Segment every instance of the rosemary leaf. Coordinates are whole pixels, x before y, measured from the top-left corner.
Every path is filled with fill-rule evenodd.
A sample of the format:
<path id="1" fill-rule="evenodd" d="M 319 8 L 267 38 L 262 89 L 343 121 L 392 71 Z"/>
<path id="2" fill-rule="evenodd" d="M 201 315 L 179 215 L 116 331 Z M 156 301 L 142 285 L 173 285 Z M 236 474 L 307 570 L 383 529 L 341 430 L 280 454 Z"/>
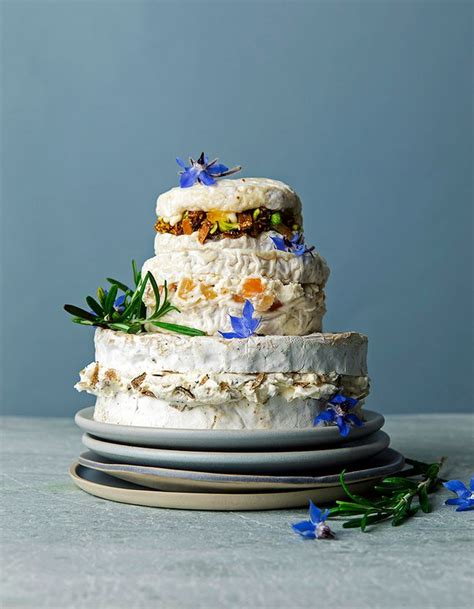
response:
<path id="1" fill-rule="evenodd" d="M 206 333 L 198 329 L 192 328 L 185 326 L 163 322 L 153 321 L 152 324 L 160 328 L 168 330 L 174 332 L 190 336 L 204 336 Z"/>
<path id="2" fill-rule="evenodd" d="M 91 296 L 86 296 L 86 301 L 90 308 L 100 317 L 104 316 L 104 311 L 101 305 Z"/>
<path id="3" fill-rule="evenodd" d="M 94 322 L 97 318 L 95 315 L 79 307 L 73 305 L 65 304 L 64 307 L 65 311 L 74 316 L 83 319 Z"/>

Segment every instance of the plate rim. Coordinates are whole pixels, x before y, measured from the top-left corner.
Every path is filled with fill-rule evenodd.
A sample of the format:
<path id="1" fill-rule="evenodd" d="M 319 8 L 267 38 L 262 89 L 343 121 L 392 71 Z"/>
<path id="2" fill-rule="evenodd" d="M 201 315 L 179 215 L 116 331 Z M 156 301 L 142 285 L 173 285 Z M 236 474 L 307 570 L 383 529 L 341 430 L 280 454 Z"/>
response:
<path id="1" fill-rule="evenodd" d="M 196 457 L 204 455 L 209 460 L 210 458 L 222 461 L 236 456 L 247 458 L 258 456 L 262 458 L 269 458 L 275 455 L 284 455 L 288 457 L 292 456 L 295 458 L 310 454 L 327 452 L 333 454 L 338 451 L 362 447 L 368 444 L 374 444 L 378 441 L 390 439 L 387 433 L 380 429 L 379 430 L 363 438 L 351 441 L 335 447 L 327 447 L 311 450 L 258 451 L 206 451 L 158 448 L 138 446 L 122 443 L 110 442 L 86 433 L 83 434 L 82 439 L 83 444 L 90 450 L 95 451 L 84 443 L 84 437 L 89 438 L 94 442 L 101 444 L 117 447 L 123 447 L 125 450 L 132 449 L 145 456 L 151 452 L 161 454 L 165 453 L 170 456 L 178 458 L 184 455 L 192 457 Z M 368 442 L 371 438 L 372 442 Z"/>
<path id="2" fill-rule="evenodd" d="M 204 493 L 180 491 L 162 491 L 154 489 L 132 488 L 121 488 L 116 486 L 103 484 L 85 479 L 78 474 L 77 469 L 82 466 L 76 461 L 71 464 L 68 472 L 71 479 L 76 486 L 87 493 L 99 498 L 133 505 L 171 509 L 214 511 L 258 511 L 278 509 L 295 509 L 306 504 L 309 498 L 305 494 L 322 490 L 326 490 L 330 487 L 316 487 L 309 489 L 234 493 L 222 493 L 208 492 Z M 166 500 L 187 499 L 214 505 L 216 499 L 226 500 L 235 505 L 224 507 L 205 507 L 201 505 L 197 507 L 153 505 L 149 503 L 137 503 L 141 498 L 154 498 Z M 287 506 L 283 505 L 273 506 L 248 507 L 244 506 L 236 507 L 236 503 L 257 497 L 269 501 L 280 499 L 294 500 L 298 505 Z M 372 481 L 359 481 L 360 485 L 370 485 Z M 135 501 L 129 499 L 132 493 L 132 498 L 137 497 Z M 112 493 L 120 497 L 111 497 Z M 99 494 L 92 492 L 96 490 Z"/>
<path id="3" fill-rule="evenodd" d="M 150 427 L 125 425 L 95 421 L 93 417 L 94 406 L 89 406 L 78 411 L 74 416 L 74 420 L 77 426 L 90 435 L 108 440 L 112 437 L 115 442 L 121 442 L 121 438 L 129 434 L 138 436 L 137 443 L 140 439 L 150 441 L 184 441 L 183 435 L 187 435 L 189 443 L 198 442 L 224 443 L 234 441 L 248 445 L 252 443 L 275 441 L 275 443 L 287 440 L 289 444 L 297 445 L 297 441 L 319 438 L 322 444 L 331 440 L 338 444 L 344 442 L 336 426 L 323 426 L 300 429 L 278 430 L 234 430 Z M 355 439 L 361 439 L 379 431 L 385 423 L 385 417 L 379 412 L 364 408 L 363 413 L 370 418 L 370 423 L 374 425 L 374 430 Z M 354 428 L 357 435 L 359 428 Z M 96 435 L 103 432 L 104 436 Z M 152 448 L 150 443 L 147 447 Z"/>
<path id="4" fill-rule="evenodd" d="M 222 483 L 229 483 L 286 484 L 320 484 L 329 485 L 338 483 L 339 474 L 330 474 L 315 476 L 287 476 L 222 473 L 216 472 L 208 472 L 193 470 L 183 470 L 150 465 L 141 465 L 121 463 L 94 463 L 109 468 L 118 472 L 122 471 L 133 472 L 137 469 L 145 469 L 144 474 L 160 476 L 171 480 L 175 478 L 196 480 L 201 482 Z M 387 447 L 375 456 L 375 459 L 384 453 L 392 453 L 392 461 L 375 469 L 386 470 L 386 473 L 373 473 L 374 468 L 357 469 L 345 473 L 345 480 L 350 482 L 359 480 L 361 478 L 353 479 L 357 476 L 364 475 L 363 472 L 367 472 L 365 480 L 393 474 L 397 471 L 401 471 L 405 464 L 405 459 L 402 453 L 393 448 Z M 77 461 L 79 465 L 100 471 L 102 469 L 86 464 L 94 462 L 83 455 L 88 455 L 86 451 L 79 455 Z"/>

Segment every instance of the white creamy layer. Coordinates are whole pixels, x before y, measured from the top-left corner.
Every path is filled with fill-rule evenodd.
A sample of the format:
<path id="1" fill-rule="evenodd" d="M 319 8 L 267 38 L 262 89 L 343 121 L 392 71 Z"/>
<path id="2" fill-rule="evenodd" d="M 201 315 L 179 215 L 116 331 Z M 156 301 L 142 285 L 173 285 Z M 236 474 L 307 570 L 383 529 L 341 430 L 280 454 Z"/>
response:
<path id="1" fill-rule="evenodd" d="M 198 242 L 196 234 L 176 236 L 168 234 L 157 234 L 155 238 L 155 257 L 145 261 L 144 271 L 150 270 L 160 284 L 165 279 L 169 282 L 179 281 L 182 277 L 193 277 L 213 280 L 218 277 L 240 277 L 257 276 L 273 278 L 284 282 L 325 284 L 329 275 L 329 269 L 324 258 L 315 252 L 298 257 L 291 253 L 277 250 L 269 237 L 278 233 L 264 233 L 256 238 L 245 236 L 235 239 L 222 239 L 218 241 L 206 241 L 203 245 Z"/>
<path id="2" fill-rule="evenodd" d="M 212 186 L 197 184 L 189 188 L 175 187 L 159 196 L 156 205 L 156 215 L 173 226 L 182 219 L 185 210 L 194 211 L 200 210 L 205 211 L 217 210 L 233 212 L 237 213 L 263 206 L 273 210 L 292 209 L 299 220 L 301 209 L 301 203 L 297 194 L 288 186 L 282 182 L 266 178 L 240 178 L 236 179 L 222 179 Z"/>
<path id="3" fill-rule="evenodd" d="M 347 394 L 361 398 L 367 396 L 369 385 L 368 377 L 354 377 L 339 375 L 335 372 L 324 375 L 313 373 L 263 373 L 259 374 L 205 373 L 166 373 L 155 375 L 144 372 L 132 378 L 124 371 L 105 367 L 98 362 L 93 362 L 80 372 L 80 381 L 74 387 L 79 391 L 85 391 L 99 397 L 111 397 L 118 393 L 129 392 L 165 400 L 172 404 L 189 406 L 214 405 L 245 400 L 255 404 L 265 404 L 276 395 L 281 396 L 288 402 L 299 399 L 311 399 L 327 400 L 339 390 L 344 390 Z"/>
<path id="4" fill-rule="evenodd" d="M 196 250 L 200 252 L 214 250 L 220 255 L 230 250 L 239 250 L 246 253 L 256 253 L 260 255 L 266 253 L 273 253 L 277 256 L 283 259 L 288 259 L 295 258 L 294 254 L 277 250 L 270 236 L 281 236 L 278 232 L 272 231 L 262 233 L 256 237 L 246 235 L 236 238 L 230 238 L 228 237 L 215 240 L 209 239 L 203 245 L 199 242 L 197 233 L 195 232 L 190 235 L 173 235 L 169 233 L 156 233 L 154 245 L 156 254 L 165 254 L 171 252 L 191 251 Z M 307 255 L 299 259 L 304 262 L 309 261 L 311 256 Z"/>
<path id="5" fill-rule="evenodd" d="M 255 316 L 262 319 L 257 331 L 259 335 L 288 335 L 301 336 L 322 330 L 322 319 L 326 310 L 324 292 L 319 292 L 317 286 L 292 284 L 288 286 L 283 286 L 275 293 L 267 292 L 262 295 L 247 297 L 256 307 Z M 199 329 L 211 336 L 218 336 L 220 331 L 232 331 L 229 315 L 241 317 L 243 308 L 243 302 L 236 302 L 231 293 L 217 294 L 216 298 L 208 300 L 203 296 L 199 286 L 194 291 L 197 296 L 185 299 L 177 297 L 176 292 L 170 292 L 170 301 L 178 307 L 180 312 L 174 311 L 167 313 L 163 321 L 187 326 Z M 161 329 L 150 324 L 146 326 L 148 332 L 163 333 Z M 268 308 L 275 300 L 283 304 L 273 311 Z M 148 297 L 144 299 L 150 303 L 154 300 Z M 149 305 L 148 312 L 152 313 Z"/>
<path id="6" fill-rule="evenodd" d="M 367 337 L 357 333 L 321 333 L 304 336 L 253 336 L 247 339 L 235 339 L 227 340 L 216 336 L 188 337 L 176 334 L 162 334 L 146 333 L 135 335 L 97 328 L 95 335 L 96 361 L 106 368 L 115 368 L 133 378 L 143 373 L 158 374 L 165 372 L 186 373 L 190 372 L 251 374 L 268 373 L 304 372 L 326 374 L 335 373 L 348 376 L 367 376 Z"/>

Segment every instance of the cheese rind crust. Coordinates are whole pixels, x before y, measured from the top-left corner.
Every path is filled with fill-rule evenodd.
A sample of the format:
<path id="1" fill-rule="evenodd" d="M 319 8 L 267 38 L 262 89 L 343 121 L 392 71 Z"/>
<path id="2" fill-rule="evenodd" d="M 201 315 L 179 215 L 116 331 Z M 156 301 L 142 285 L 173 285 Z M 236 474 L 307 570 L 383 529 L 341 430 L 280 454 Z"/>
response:
<path id="1" fill-rule="evenodd" d="M 226 339 L 211 336 L 189 337 L 176 334 L 164 334 L 146 333 L 135 335 L 98 328 L 95 335 L 96 361 L 109 368 L 137 370 L 137 375 L 144 371 L 152 373 L 168 372 L 183 373 L 191 372 L 214 373 L 226 372 L 247 374 L 299 372 L 328 373 L 334 372 L 352 376 L 367 376 L 367 336 L 352 332 L 338 333 L 318 333 L 305 336 L 252 336 L 246 339 Z"/>

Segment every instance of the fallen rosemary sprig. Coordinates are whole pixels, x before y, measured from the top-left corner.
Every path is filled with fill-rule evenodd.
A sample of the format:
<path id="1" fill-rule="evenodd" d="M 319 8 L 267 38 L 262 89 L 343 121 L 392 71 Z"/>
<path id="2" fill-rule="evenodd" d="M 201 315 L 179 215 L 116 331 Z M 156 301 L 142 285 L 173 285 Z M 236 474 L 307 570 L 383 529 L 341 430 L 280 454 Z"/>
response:
<path id="1" fill-rule="evenodd" d="M 411 468 L 401 472 L 396 476 L 387 477 L 374 487 L 374 493 L 371 499 L 360 496 L 352 492 L 348 487 L 344 479 L 345 470 L 340 475 L 340 482 L 349 500 L 336 500 L 336 507 L 330 509 L 329 518 L 350 518 L 343 523 L 343 528 L 359 528 L 364 532 L 368 526 L 384 521 L 390 520 L 393 526 L 398 526 L 417 513 L 420 508 L 425 514 L 431 511 L 429 493 L 436 491 L 443 481 L 438 475 L 445 460 L 444 456 L 437 462 L 429 464 L 414 460 L 406 459 Z"/>
<path id="2" fill-rule="evenodd" d="M 160 320 L 171 311 L 180 311 L 168 299 L 168 290 L 166 280 L 163 286 L 163 295 L 160 295 L 160 290 L 153 275 L 149 272 L 142 279 L 141 272 L 137 270 L 135 261 L 132 261 L 133 276 L 135 288 L 131 289 L 125 284 L 112 278 L 106 278 L 112 287 L 107 291 L 100 286 L 97 290 L 97 299 L 87 295 L 86 301 L 91 311 L 69 304 L 64 305 L 64 309 L 73 316 L 72 322 L 83 325 L 94 326 L 135 334 L 143 332 L 145 324 L 151 324 L 159 328 L 173 332 L 190 336 L 201 336 L 206 334 L 201 330 L 177 324 L 168 323 Z M 155 299 L 155 306 L 151 315 L 147 317 L 147 310 L 142 298 L 148 283 L 150 283 Z M 119 290 L 123 293 L 118 297 Z"/>

